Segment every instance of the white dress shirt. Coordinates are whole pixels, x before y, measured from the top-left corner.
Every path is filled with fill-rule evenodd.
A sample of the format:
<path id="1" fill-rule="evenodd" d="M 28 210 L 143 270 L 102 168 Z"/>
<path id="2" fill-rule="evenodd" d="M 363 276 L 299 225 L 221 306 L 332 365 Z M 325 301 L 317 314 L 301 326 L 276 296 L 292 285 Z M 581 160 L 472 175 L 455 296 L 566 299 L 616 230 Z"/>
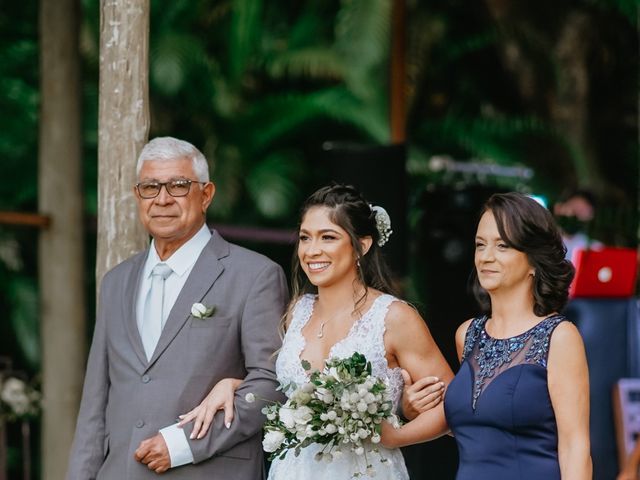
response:
<path id="1" fill-rule="evenodd" d="M 155 248 L 155 244 L 153 240 L 143 270 L 136 306 L 137 325 L 140 332 L 144 315 L 144 305 L 147 294 L 151 287 L 151 273 L 155 265 L 162 262 L 166 263 L 173 271 L 165 281 L 165 287 L 163 311 L 170 312 L 192 269 L 199 256 L 211 238 L 211 233 L 205 223 L 196 234 L 164 261 L 160 259 Z M 177 423 L 160 430 L 166 443 L 170 455 L 172 468 L 193 462 L 193 456 L 183 428 L 177 428 Z"/>

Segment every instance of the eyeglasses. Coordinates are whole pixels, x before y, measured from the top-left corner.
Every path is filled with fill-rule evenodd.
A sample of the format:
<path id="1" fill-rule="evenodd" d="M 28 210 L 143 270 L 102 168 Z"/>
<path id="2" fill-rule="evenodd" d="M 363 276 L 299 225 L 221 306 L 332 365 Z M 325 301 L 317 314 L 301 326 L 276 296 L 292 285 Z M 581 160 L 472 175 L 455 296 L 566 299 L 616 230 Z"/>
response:
<path id="1" fill-rule="evenodd" d="M 160 193 L 162 187 L 164 186 L 168 194 L 174 197 L 182 197 L 188 195 L 192 183 L 205 184 L 208 182 L 203 182 L 186 179 L 176 179 L 168 182 L 160 182 L 154 181 L 137 183 L 135 186 L 140 197 L 144 199 L 149 199 L 157 197 Z"/>

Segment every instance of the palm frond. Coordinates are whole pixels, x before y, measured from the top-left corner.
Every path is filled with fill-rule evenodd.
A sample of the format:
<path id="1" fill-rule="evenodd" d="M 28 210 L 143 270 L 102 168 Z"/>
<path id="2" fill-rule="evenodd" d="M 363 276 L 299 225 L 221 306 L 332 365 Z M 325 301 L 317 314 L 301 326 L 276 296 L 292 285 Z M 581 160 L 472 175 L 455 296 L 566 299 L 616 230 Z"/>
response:
<path id="1" fill-rule="evenodd" d="M 227 219 L 231 218 L 234 208 L 241 197 L 243 188 L 242 186 L 245 173 L 245 166 L 241 155 L 237 147 L 227 144 L 221 145 L 215 149 L 213 138 L 203 150 L 209 159 L 214 159 L 211 171 L 211 177 L 216 186 L 216 194 L 209 210 L 210 213 L 220 219 Z M 210 153 L 214 148 L 216 151 L 216 156 Z"/>
<path id="2" fill-rule="evenodd" d="M 293 94 L 273 95 L 255 104 L 245 121 L 252 125 L 260 125 L 260 130 L 255 132 L 254 140 L 256 148 L 262 149 L 285 134 L 289 134 L 302 127 L 306 122 L 318 118 L 332 119 L 340 123 L 352 126 L 359 130 L 375 142 L 382 143 L 388 136 L 388 124 L 386 118 L 368 105 L 364 104 L 344 88 L 337 87 L 304 94 Z"/>
<path id="3" fill-rule="evenodd" d="M 391 10 L 392 4 L 391 0 L 343 0 L 336 20 L 335 35 L 336 39 L 335 47 L 345 59 L 352 68 L 368 68 L 385 60 L 389 47 Z"/>
<path id="4" fill-rule="evenodd" d="M 439 121 L 426 121 L 419 130 L 420 141 L 429 143 L 429 139 L 438 139 L 440 143 L 449 142 L 453 146 L 463 149 L 469 153 L 478 157 L 491 159 L 501 164 L 511 164 L 515 161 L 522 161 L 522 148 L 517 142 L 525 135 L 542 135 L 550 137 L 556 135 L 549 125 L 535 118 L 529 117 L 503 118 L 466 118 L 450 115 Z"/>
<path id="5" fill-rule="evenodd" d="M 275 219 L 285 217 L 291 214 L 296 207 L 301 196 L 299 185 L 305 170 L 305 166 L 299 154 L 289 151 L 272 153 L 257 163 L 247 176 L 246 183 L 248 193 L 260 213 L 267 218 Z"/>
<path id="6" fill-rule="evenodd" d="M 202 43 L 195 37 L 190 34 L 182 33 L 166 32 L 150 45 L 150 77 L 155 88 L 164 95 L 172 96 L 185 87 L 190 73 L 206 66 L 206 55 Z"/>
<path id="7" fill-rule="evenodd" d="M 249 61 L 251 55 L 257 44 L 260 37 L 261 17 L 263 5 L 261 0 L 234 0 L 233 3 L 230 35 L 228 60 L 230 69 L 230 83 L 234 86 L 238 85 Z"/>
<path id="8" fill-rule="evenodd" d="M 286 51 L 266 60 L 265 68 L 269 75 L 274 79 L 289 78 L 308 78 L 316 80 L 340 80 L 344 78 L 347 69 L 342 59 L 338 56 L 334 50 L 322 47 L 310 47 L 290 51 Z"/>
<path id="9" fill-rule="evenodd" d="M 375 93 L 384 89 L 386 75 L 380 76 L 376 70 L 386 63 L 390 44 L 391 0 L 344 0 L 337 16 L 335 32 L 336 39 L 334 47 L 349 67 L 346 72 L 345 82 L 350 90 L 363 100 L 370 100 Z"/>

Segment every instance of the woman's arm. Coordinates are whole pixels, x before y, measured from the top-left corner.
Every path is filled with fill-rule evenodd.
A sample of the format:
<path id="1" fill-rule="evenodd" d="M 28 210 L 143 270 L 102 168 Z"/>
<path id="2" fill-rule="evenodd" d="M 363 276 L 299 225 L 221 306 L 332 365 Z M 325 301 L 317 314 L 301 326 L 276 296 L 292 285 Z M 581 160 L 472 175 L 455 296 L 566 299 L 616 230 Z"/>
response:
<path id="1" fill-rule="evenodd" d="M 424 321 L 414 308 L 404 303 L 396 302 L 391 305 L 386 320 L 385 347 L 392 367 L 393 360 L 409 374 L 411 378 L 422 378 L 426 376 L 435 376 L 446 385 L 452 380 L 453 374 L 451 370 L 432 337 Z M 398 446 L 421 442 L 433 439 L 445 434 L 448 430 L 444 416 L 444 410 L 441 402 L 438 406 L 420 414 L 416 419 L 400 429 L 396 430 L 385 438 L 388 428 L 383 428 L 383 443 L 388 446 Z"/>
<path id="2" fill-rule="evenodd" d="M 180 427 L 194 420 L 194 427 L 190 436 L 191 439 L 199 439 L 205 436 L 218 410 L 224 410 L 224 418 L 225 426 L 229 428 L 234 416 L 234 395 L 243 380 L 234 378 L 226 378 L 219 381 L 201 403 L 196 407 L 187 413 L 179 416 L 180 420 L 178 426 Z"/>
<path id="3" fill-rule="evenodd" d="M 382 441 L 385 446 L 393 448 L 431 440 L 447 432 L 448 428 L 444 416 L 444 405 L 441 403 L 438 407 L 420 414 L 413 420 L 398 429 L 393 428 L 387 422 L 383 422 L 382 429 Z M 456 333 L 456 347 L 459 358 L 462 357 L 465 336 L 471 320 L 468 320 L 459 327 Z M 449 373 L 448 376 L 440 377 L 448 384 L 454 375 L 446 365 Z M 433 341 L 429 333 L 429 337 L 432 343 Z"/>
<path id="4" fill-rule="evenodd" d="M 562 480 L 586 480 L 592 478 L 592 464 L 590 454 L 589 423 L 589 385 L 587 361 L 581 336 L 575 326 L 568 322 L 563 322 L 556 327 L 551 338 L 548 362 L 548 388 L 558 427 L 558 452 Z"/>
<path id="5" fill-rule="evenodd" d="M 439 378 L 432 376 L 422 378 L 414 382 L 407 372 L 403 369 L 403 376 L 405 382 L 402 399 L 402 410 L 404 417 L 410 420 L 414 419 L 420 414 L 438 405 L 444 398 L 444 382 L 441 382 Z M 455 337 L 457 353 L 461 361 L 467 329 L 472 320 L 468 320 L 461 325 L 457 330 Z"/>
<path id="6" fill-rule="evenodd" d="M 640 467 L 640 439 L 636 444 L 633 451 L 629 456 L 624 465 L 622 469 L 618 475 L 616 480 L 639 480 L 638 471 Z"/>

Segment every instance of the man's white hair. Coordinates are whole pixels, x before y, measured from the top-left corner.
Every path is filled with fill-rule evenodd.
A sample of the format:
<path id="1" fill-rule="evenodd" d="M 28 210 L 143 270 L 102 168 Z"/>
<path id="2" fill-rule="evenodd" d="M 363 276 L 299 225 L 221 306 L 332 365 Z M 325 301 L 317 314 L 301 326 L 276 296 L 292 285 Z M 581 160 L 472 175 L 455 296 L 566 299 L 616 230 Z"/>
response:
<path id="1" fill-rule="evenodd" d="M 156 137 L 147 143 L 143 148 L 137 160 L 136 173 L 138 178 L 144 161 L 172 161 L 185 158 L 191 160 L 196 179 L 201 182 L 209 182 L 209 169 L 207 161 L 203 154 L 194 146 L 188 142 L 171 137 Z"/>

